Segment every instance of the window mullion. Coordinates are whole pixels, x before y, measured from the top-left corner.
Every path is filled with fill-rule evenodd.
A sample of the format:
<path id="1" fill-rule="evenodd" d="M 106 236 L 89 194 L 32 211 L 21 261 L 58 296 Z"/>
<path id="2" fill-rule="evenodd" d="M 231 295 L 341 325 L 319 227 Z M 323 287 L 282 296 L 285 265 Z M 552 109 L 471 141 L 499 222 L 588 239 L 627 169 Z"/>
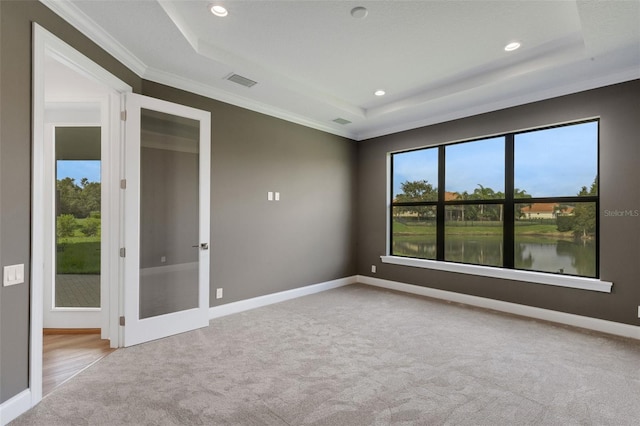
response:
<path id="1" fill-rule="evenodd" d="M 438 201 L 436 213 L 436 256 L 437 260 L 444 261 L 445 259 L 445 204 L 445 146 L 439 146 L 438 151 Z"/>
<path id="2" fill-rule="evenodd" d="M 515 265 L 514 241 L 515 229 L 514 184 L 515 180 L 514 173 L 514 134 L 509 134 L 505 136 L 505 198 L 503 210 L 503 267 L 513 269 Z"/>
<path id="3" fill-rule="evenodd" d="M 388 231 L 389 235 L 388 244 L 388 253 L 394 255 L 393 246 L 394 242 L 393 241 L 394 237 L 393 234 L 393 217 L 394 195 L 394 178 L 395 174 L 394 169 L 394 156 L 392 153 L 389 159 L 390 180 L 389 195 L 389 201 L 388 210 L 389 208 L 388 217 Z"/>

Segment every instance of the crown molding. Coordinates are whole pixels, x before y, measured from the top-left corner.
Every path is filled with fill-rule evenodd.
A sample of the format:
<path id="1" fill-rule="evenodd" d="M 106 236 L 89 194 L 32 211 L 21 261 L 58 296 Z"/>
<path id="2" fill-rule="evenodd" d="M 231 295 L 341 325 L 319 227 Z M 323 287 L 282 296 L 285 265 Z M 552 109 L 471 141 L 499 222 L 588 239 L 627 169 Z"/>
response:
<path id="1" fill-rule="evenodd" d="M 126 66 L 139 76 L 143 77 L 147 69 L 146 64 L 138 58 L 125 47 L 116 40 L 106 31 L 71 2 L 67 0 L 38 0 L 74 27 L 93 42 Z"/>
<path id="2" fill-rule="evenodd" d="M 426 112 L 424 119 L 382 126 L 360 131 L 346 127 L 338 128 L 327 123 L 310 119 L 301 115 L 254 100 L 190 79 L 149 67 L 110 35 L 69 0 L 38 0 L 142 78 L 181 89 L 216 100 L 332 134 L 360 141 L 467 117 L 597 88 L 640 78 L 640 69 L 636 66 L 630 66 L 620 71 L 603 76 L 587 78 L 547 89 L 536 90 L 524 95 L 519 94 L 496 101 L 482 103 L 448 112 L 431 114 Z M 334 107 L 369 121 L 376 115 L 382 120 L 384 110 L 365 110 L 331 99 L 317 95 L 314 99 L 330 104 Z M 209 46 L 194 46 L 193 34 L 190 40 L 186 37 L 198 54 L 211 58 L 211 52 L 205 52 Z M 437 100 L 423 104 L 437 106 Z M 161 6 L 166 2 L 160 1 Z"/>
<path id="3" fill-rule="evenodd" d="M 119 61 L 129 68 L 141 78 L 184 90 L 216 100 L 288 121 L 321 131 L 355 140 L 356 134 L 346 129 L 337 129 L 315 120 L 247 98 L 230 93 L 202 83 L 173 74 L 149 67 L 121 44 L 70 1 L 66 0 L 38 0 Z"/>
<path id="4" fill-rule="evenodd" d="M 356 134 L 346 129 L 337 129 L 315 120 L 310 120 L 309 118 L 247 98 L 189 79 L 177 75 L 153 68 L 148 68 L 144 76 L 146 80 L 158 83 L 180 89 L 215 100 L 267 115 L 328 133 L 354 140 L 356 140 Z"/>

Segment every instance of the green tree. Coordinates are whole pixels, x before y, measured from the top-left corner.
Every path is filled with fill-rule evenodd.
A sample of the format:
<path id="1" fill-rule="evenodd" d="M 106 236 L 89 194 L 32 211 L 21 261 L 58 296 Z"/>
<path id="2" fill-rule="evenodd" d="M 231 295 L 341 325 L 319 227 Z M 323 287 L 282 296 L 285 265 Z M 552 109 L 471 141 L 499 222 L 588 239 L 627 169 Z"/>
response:
<path id="1" fill-rule="evenodd" d="M 97 182 L 90 182 L 84 177 L 81 182 L 82 187 L 80 195 L 79 208 L 80 217 L 88 217 L 92 211 L 100 211 L 101 191 L 101 184 Z"/>
<path id="2" fill-rule="evenodd" d="M 73 178 L 67 177 L 56 181 L 58 210 L 58 214 L 70 214 L 78 218 L 84 218 L 89 216 L 92 211 L 100 211 L 101 191 L 101 186 L 99 182 L 91 182 L 86 178 L 82 178 L 80 185 L 76 184 Z"/>
<path id="3" fill-rule="evenodd" d="M 587 202 L 585 203 L 576 203 L 573 212 L 574 213 L 573 230 L 574 235 L 583 239 L 587 239 L 591 236 L 595 234 L 596 222 L 596 204 L 592 202 Z M 593 196 L 597 195 L 598 183 L 597 175 L 590 188 L 583 186 L 577 196 Z"/>
<path id="4" fill-rule="evenodd" d="M 396 200 L 398 202 L 425 201 L 437 201 L 438 193 L 437 188 L 435 188 L 426 180 L 420 180 L 418 181 L 407 181 L 401 184 L 402 193 L 397 195 Z"/>
<path id="5" fill-rule="evenodd" d="M 402 193 L 396 196 L 395 202 L 437 201 L 438 195 L 438 190 L 426 180 L 419 180 L 417 181 L 407 181 L 402 183 L 401 186 Z M 424 206 L 400 206 L 395 209 L 399 213 L 410 213 L 415 214 L 421 219 L 429 216 L 432 209 Z"/>
<path id="6" fill-rule="evenodd" d="M 516 203 L 515 206 L 515 218 L 520 219 L 525 215 L 521 210 L 526 207 L 531 207 L 532 203 Z M 518 201 L 523 199 L 532 198 L 531 194 L 528 194 L 526 190 L 518 189 L 520 188 L 514 188 L 514 198 Z"/>
<path id="7" fill-rule="evenodd" d="M 77 227 L 77 222 L 74 216 L 70 214 L 64 214 L 57 217 L 56 222 L 56 233 L 59 238 L 72 237 Z"/>
<path id="8" fill-rule="evenodd" d="M 100 219 L 94 217 L 90 217 L 85 220 L 81 230 L 85 236 L 95 236 L 99 235 L 100 229 Z"/>
<path id="9" fill-rule="evenodd" d="M 64 179 L 57 180 L 56 184 L 57 196 L 58 214 L 63 215 L 67 214 L 76 215 L 80 196 L 81 188 L 75 183 L 75 179 L 66 176 Z"/>
<path id="10" fill-rule="evenodd" d="M 502 216 L 502 205 L 490 205 L 480 204 L 478 213 L 477 214 L 477 220 L 501 220 Z M 492 188 L 483 186 L 482 184 L 477 184 L 478 188 L 474 189 L 474 192 L 470 195 L 470 199 L 481 200 L 489 200 L 493 199 L 504 198 L 501 192 L 496 193 Z"/>
<path id="11" fill-rule="evenodd" d="M 572 231 L 574 227 L 574 221 L 575 217 L 574 216 L 564 215 L 560 215 L 556 217 L 557 231 L 562 232 Z"/>

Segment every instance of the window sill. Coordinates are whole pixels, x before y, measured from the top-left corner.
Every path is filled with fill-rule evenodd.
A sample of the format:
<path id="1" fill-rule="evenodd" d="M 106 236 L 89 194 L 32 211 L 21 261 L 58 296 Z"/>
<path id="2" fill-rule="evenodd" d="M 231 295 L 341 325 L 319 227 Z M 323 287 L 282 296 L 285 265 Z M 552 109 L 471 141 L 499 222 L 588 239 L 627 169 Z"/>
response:
<path id="1" fill-rule="evenodd" d="M 515 270 L 484 266 L 443 262 L 421 259 L 392 256 L 381 256 L 381 261 L 384 263 L 452 272 L 497 278 L 521 281 L 533 283 L 580 289 L 607 293 L 611 293 L 613 283 L 597 279 L 544 273 L 531 271 Z"/>

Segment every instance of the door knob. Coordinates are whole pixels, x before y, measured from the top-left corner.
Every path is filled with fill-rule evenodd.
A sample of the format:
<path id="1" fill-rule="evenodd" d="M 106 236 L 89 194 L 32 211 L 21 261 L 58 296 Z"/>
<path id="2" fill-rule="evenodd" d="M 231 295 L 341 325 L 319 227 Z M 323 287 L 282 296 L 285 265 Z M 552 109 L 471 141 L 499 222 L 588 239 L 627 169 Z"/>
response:
<path id="1" fill-rule="evenodd" d="M 202 243 L 199 245 L 195 245 L 191 247 L 195 248 L 199 248 L 203 250 L 208 250 L 209 246 L 208 247 L 208 243 Z"/>

